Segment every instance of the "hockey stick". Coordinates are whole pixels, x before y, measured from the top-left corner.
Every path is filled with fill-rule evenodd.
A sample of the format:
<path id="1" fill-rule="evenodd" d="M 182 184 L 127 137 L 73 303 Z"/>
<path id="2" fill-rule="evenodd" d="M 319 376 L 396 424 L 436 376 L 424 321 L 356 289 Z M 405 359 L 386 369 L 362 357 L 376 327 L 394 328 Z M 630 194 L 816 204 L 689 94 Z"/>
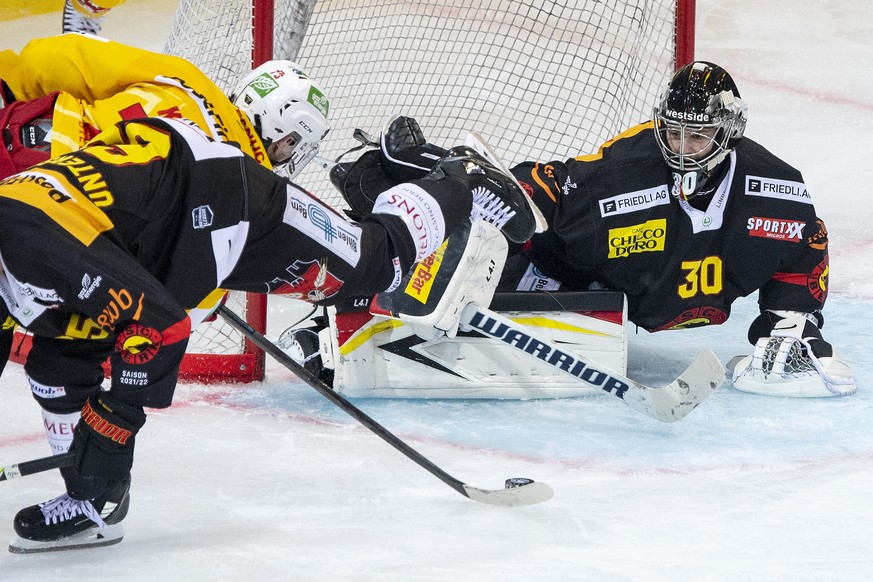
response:
<path id="1" fill-rule="evenodd" d="M 498 490 L 479 489 L 466 484 L 450 475 L 433 463 L 336 392 L 328 385 L 312 374 L 273 343 L 249 325 L 234 312 L 222 305 L 216 310 L 229 324 L 323 396 L 404 455 L 462 495 L 476 501 L 486 504 L 504 506 L 524 506 L 545 502 L 553 496 L 553 490 L 546 484 L 522 478 L 511 478 L 506 480 L 506 488 Z"/>
<path id="2" fill-rule="evenodd" d="M 462 330 L 473 329 L 487 336 L 501 341 L 575 378 L 580 379 L 620 399 L 631 408 L 663 422 L 673 422 L 684 417 L 701 403 L 725 380 L 725 369 L 715 355 L 709 350 L 702 352 L 688 368 L 675 380 L 663 388 L 654 388 L 641 384 L 593 363 L 586 359 L 561 348 L 552 342 L 535 336 L 528 328 L 486 308 L 470 303 L 463 310 L 460 320 Z"/>
<path id="3" fill-rule="evenodd" d="M 4 467 L 0 467 L 0 481 L 4 481 L 22 477 L 37 473 L 69 466 L 73 464 L 75 458 L 73 452 L 68 452 L 61 454 L 32 460 L 10 465 Z"/>

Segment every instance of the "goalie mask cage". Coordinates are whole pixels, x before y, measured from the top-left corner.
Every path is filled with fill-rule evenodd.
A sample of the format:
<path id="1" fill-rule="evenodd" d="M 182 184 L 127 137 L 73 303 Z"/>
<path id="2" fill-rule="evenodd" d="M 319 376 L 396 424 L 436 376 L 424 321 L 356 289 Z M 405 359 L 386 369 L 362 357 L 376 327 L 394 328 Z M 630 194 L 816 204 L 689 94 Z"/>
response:
<path id="1" fill-rule="evenodd" d="M 590 153 L 626 127 L 649 119 L 657 98 L 676 69 L 693 59 L 695 0 L 413 0 L 181 0 L 164 51 L 193 61 L 229 95 L 239 79 L 255 65 L 272 58 L 295 60 L 330 98 L 330 132 L 322 143 L 320 155 L 331 160 L 358 144 L 352 138 L 353 129 L 362 128 L 375 136 L 388 118 L 398 113 L 416 118 L 429 141 L 446 148 L 462 143 L 467 131 L 478 131 L 510 166 L 524 160 L 550 161 Z M 198 379 L 219 379 L 244 381 L 263 377 L 263 355 L 223 322 L 200 326 L 192 340 L 181 375 Z M 313 161 L 294 181 L 338 208 L 345 205 L 319 164 Z M 257 329 L 264 330 L 265 297 L 236 294 L 231 309 L 244 313 Z"/>

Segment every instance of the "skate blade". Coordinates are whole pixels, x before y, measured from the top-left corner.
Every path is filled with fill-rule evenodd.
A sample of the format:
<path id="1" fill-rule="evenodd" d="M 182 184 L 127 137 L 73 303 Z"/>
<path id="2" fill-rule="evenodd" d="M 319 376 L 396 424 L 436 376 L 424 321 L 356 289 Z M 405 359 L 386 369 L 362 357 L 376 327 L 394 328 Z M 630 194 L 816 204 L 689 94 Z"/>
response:
<path id="1" fill-rule="evenodd" d="M 16 536 L 9 544 L 8 551 L 17 554 L 26 554 L 84 549 L 95 547 L 102 547 L 120 543 L 125 535 L 121 524 L 114 524 L 101 528 L 93 528 L 72 536 L 52 541 L 39 541 L 29 540 Z"/>
<path id="2" fill-rule="evenodd" d="M 497 154 L 485 140 L 481 135 L 474 131 L 470 131 L 465 139 L 465 145 L 475 150 L 513 180 L 521 192 L 526 192 L 520 183 L 504 164 Z M 544 216 L 540 210 L 529 196 L 525 195 L 524 198 L 533 214 L 536 226 L 534 231 L 537 233 L 545 232 L 548 228 L 548 223 Z"/>

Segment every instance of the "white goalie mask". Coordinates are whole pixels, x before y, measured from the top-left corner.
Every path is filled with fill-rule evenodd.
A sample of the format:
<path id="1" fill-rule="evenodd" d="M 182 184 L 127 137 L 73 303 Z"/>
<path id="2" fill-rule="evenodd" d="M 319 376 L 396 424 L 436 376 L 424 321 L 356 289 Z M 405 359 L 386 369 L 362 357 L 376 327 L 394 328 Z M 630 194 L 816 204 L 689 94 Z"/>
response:
<path id="1" fill-rule="evenodd" d="M 320 142 L 329 131 L 328 121 L 329 101 L 322 90 L 293 62 L 282 60 L 267 61 L 241 79 L 231 96 L 231 101 L 249 117 L 262 141 L 276 173 L 292 179 L 316 156 Z"/>

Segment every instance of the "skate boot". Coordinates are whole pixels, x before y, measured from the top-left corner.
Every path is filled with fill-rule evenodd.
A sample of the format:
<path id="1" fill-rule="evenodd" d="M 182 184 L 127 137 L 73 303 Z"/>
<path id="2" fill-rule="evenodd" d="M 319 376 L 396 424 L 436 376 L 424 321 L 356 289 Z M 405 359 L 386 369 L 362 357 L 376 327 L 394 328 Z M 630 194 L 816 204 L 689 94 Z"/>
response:
<path id="1" fill-rule="evenodd" d="M 535 233 L 545 231 L 545 219 L 512 175 L 502 165 L 494 153 L 480 137 L 471 133 L 465 145 L 452 148 L 436 165 L 426 178 L 439 179 L 444 175 L 467 180 L 471 187 L 473 202 L 471 221 L 480 218 L 500 229 L 508 240 L 515 243 L 524 243 Z"/>
<path id="2" fill-rule="evenodd" d="M 126 478 L 101 497 L 88 501 L 81 501 L 70 498 L 66 493 L 52 500 L 22 509 L 14 518 L 14 529 L 17 536 L 11 541 L 8 550 L 13 553 L 32 553 L 78 549 L 113 545 L 122 541 L 124 533 L 121 523 L 128 513 L 130 479 Z"/>
<path id="3" fill-rule="evenodd" d="M 63 32 L 66 33 L 72 32 L 86 34 L 99 35 L 102 29 L 102 17 L 90 17 L 77 10 L 73 5 L 74 0 L 66 0 L 63 15 Z"/>
<path id="4" fill-rule="evenodd" d="M 289 328 L 282 333 L 275 344 L 279 347 L 297 363 L 318 377 L 322 367 L 320 351 L 320 343 L 318 333 L 312 329 L 306 328 Z"/>

